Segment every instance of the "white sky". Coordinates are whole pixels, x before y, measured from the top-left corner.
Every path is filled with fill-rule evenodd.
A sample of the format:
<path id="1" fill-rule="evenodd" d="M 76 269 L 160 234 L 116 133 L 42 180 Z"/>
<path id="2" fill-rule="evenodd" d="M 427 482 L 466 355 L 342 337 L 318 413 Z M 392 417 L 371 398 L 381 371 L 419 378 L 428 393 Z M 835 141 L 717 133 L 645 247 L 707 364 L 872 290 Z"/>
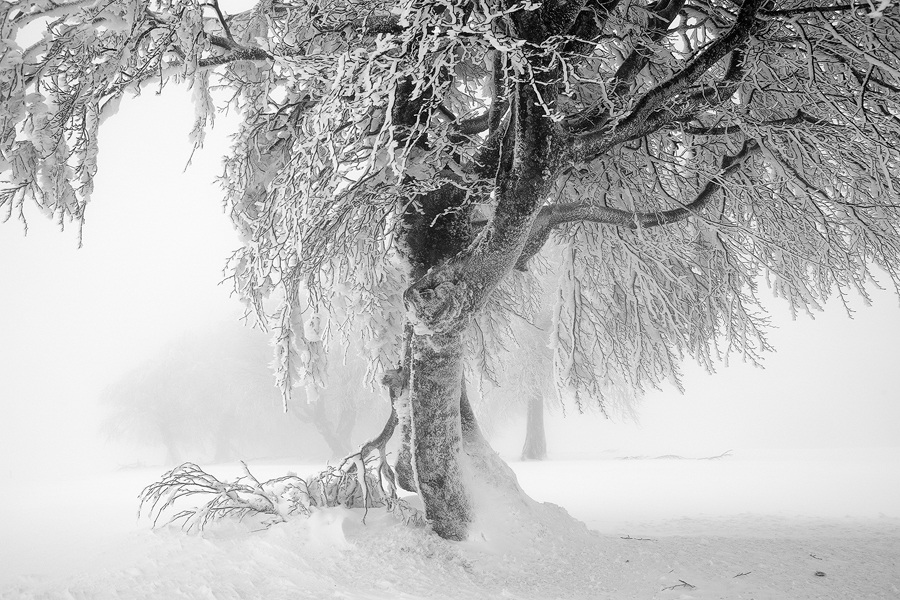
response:
<path id="1" fill-rule="evenodd" d="M 84 248 L 77 250 L 74 229 L 59 234 L 58 227 L 32 211 L 27 238 L 16 221 L 0 225 L 0 467 L 0 477 L 51 463 L 82 468 L 128 461 L 106 455 L 96 430 L 101 416 L 96 404 L 98 391 L 186 330 L 203 329 L 238 317 L 241 311 L 227 284 L 219 285 L 225 260 L 238 245 L 214 182 L 227 131 L 217 128 L 185 174 L 183 170 L 191 151 L 187 138 L 193 115 L 187 93 L 172 87 L 161 99 L 148 92 L 139 100 L 124 101 L 119 115 L 107 122 L 101 138 L 100 171 L 84 230 Z M 564 452 L 563 441 L 580 450 L 632 445 L 665 452 L 739 448 L 900 446 L 900 394 L 896 380 L 900 360 L 900 313 L 896 297 L 877 292 L 874 308 L 860 308 L 855 320 L 849 320 L 838 305 L 816 319 L 791 322 L 782 306 L 773 303 L 776 329 L 770 338 L 779 353 L 769 356 L 765 371 L 736 363 L 712 378 L 687 365 L 683 397 L 672 388 L 650 394 L 643 404 L 641 426 L 575 417 L 551 424 L 551 452 Z"/>

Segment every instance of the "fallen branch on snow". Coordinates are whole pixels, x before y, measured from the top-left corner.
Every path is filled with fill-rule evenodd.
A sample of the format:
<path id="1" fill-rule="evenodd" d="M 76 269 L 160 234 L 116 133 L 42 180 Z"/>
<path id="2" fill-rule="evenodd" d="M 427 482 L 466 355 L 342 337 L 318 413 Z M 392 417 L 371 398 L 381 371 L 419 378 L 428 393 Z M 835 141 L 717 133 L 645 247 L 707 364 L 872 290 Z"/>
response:
<path id="1" fill-rule="evenodd" d="M 242 462 L 244 474 L 231 482 L 224 482 L 207 473 L 194 463 L 185 463 L 164 474 L 160 480 L 147 486 L 140 494 L 139 518 L 146 510 L 155 528 L 163 512 L 167 512 L 177 501 L 196 495 L 211 497 L 199 506 L 181 510 L 167 520 L 166 525 L 181 521 L 181 528 L 189 532 L 194 529 L 200 530 L 214 522 L 227 518 L 240 520 L 253 515 L 268 516 L 266 527 L 298 515 L 307 516 L 317 508 L 340 506 L 365 509 L 383 507 L 407 524 L 417 526 L 425 524 L 424 514 L 396 496 L 395 487 L 383 484 L 383 456 L 363 461 L 359 452 L 345 459 L 339 467 L 330 466 L 307 481 L 293 474 L 261 482 L 250 472 L 246 464 Z"/>
<path id="2" fill-rule="evenodd" d="M 673 590 L 677 588 L 682 587 L 693 589 L 695 589 L 696 586 L 686 582 L 683 580 L 679 579 L 680 583 L 675 585 L 663 588 L 662 591 Z"/>

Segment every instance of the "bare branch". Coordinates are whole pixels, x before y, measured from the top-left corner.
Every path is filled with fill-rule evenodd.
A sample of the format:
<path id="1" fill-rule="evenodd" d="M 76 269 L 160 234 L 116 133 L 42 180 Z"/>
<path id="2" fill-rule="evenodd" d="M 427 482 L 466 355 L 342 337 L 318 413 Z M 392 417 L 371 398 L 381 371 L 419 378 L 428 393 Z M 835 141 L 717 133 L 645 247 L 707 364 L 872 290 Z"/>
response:
<path id="1" fill-rule="evenodd" d="M 610 99 L 621 98 L 631 87 L 640 72 L 646 67 L 653 55 L 650 44 L 658 42 L 667 35 L 668 28 L 677 16 L 684 4 L 684 0 L 663 0 L 653 5 L 644 39 L 638 41 L 617 70 L 613 79 L 610 91 L 608 95 Z M 594 130 L 602 127 L 608 122 L 611 115 L 608 108 L 604 106 L 597 106 L 568 117 L 564 123 L 571 132 Z"/>
<path id="2" fill-rule="evenodd" d="M 587 221 L 627 227 L 633 229 L 654 227 L 674 223 L 696 214 L 707 205 L 724 184 L 724 179 L 738 170 L 751 155 L 759 151 L 760 147 L 755 141 L 747 140 L 737 154 L 723 157 L 720 166 L 720 172 L 708 182 L 692 201 L 678 208 L 657 212 L 633 212 L 586 203 L 576 204 L 565 204 L 553 206 L 549 221 L 551 227 L 574 221 Z"/>
<path id="3" fill-rule="evenodd" d="M 756 22 L 756 13 L 765 0 L 749 0 L 743 3 L 733 26 L 725 35 L 717 39 L 675 75 L 646 93 L 636 104 L 629 115 L 620 121 L 614 131 L 608 131 L 606 127 L 576 136 L 574 140 L 574 157 L 576 161 L 590 160 L 618 144 L 642 136 L 659 128 L 665 120 L 658 114 L 654 115 L 663 105 L 685 90 L 696 81 L 726 55 L 747 42 Z M 718 93 L 715 99 L 720 100 L 731 94 Z M 732 83 L 725 88 L 734 89 Z"/>
<path id="4" fill-rule="evenodd" d="M 266 51 L 259 48 L 246 47 L 239 44 L 232 39 L 214 35 L 207 36 L 213 46 L 229 50 L 230 53 L 203 59 L 198 61 L 198 66 L 202 68 L 208 68 L 238 61 L 270 62 L 274 60 L 274 57 Z"/>
<path id="5" fill-rule="evenodd" d="M 664 211 L 654 212 L 637 212 L 608 207 L 588 201 L 544 206 L 540 211 L 533 226 L 527 243 L 516 264 L 516 269 L 525 270 L 527 263 L 544 246 L 553 228 L 566 224 L 581 221 L 612 225 L 632 229 L 657 227 L 677 222 L 699 213 L 723 186 L 726 178 L 736 172 L 749 157 L 761 149 L 755 141 L 747 140 L 737 154 L 723 157 L 720 164 L 720 172 L 708 182 L 692 201 L 680 207 Z"/>
<path id="6" fill-rule="evenodd" d="M 755 127 L 783 127 L 797 125 L 803 123 L 819 126 L 830 127 L 840 127 L 840 126 L 824 119 L 818 119 L 808 115 L 799 109 L 794 117 L 764 121 L 750 124 Z M 686 125 L 681 128 L 684 132 L 692 135 L 705 136 L 719 136 L 736 134 L 744 130 L 747 125 L 733 124 L 711 127 L 699 127 Z"/>
<path id="7" fill-rule="evenodd" d="M 653 53 L 647 42 L 639 41 L 616 72 L 611 96 L 620 97 L 628 91 L 637 76 L 650 61 Z M 684 4 L 684 0 L 661 0 L 653 5 L 650 18 L 647 26 L 646 37 L 651 43 L 658 42 L 667 35 L 667 30 L 679 13 Z"/>
<path id="8" fill-rule="evenodd" d="M 858 4 L 847 4 L 845 5 L 839 5 L 819 7 L 818 6 L 800 7 L 787 9 L 771 10 L 763 9 L 759 11 L 761 15 L 773 17 L 793 16 L 814 13 L 823 13 L 840 12 L 852 10 L 863 10 L 862 6 Z"/>

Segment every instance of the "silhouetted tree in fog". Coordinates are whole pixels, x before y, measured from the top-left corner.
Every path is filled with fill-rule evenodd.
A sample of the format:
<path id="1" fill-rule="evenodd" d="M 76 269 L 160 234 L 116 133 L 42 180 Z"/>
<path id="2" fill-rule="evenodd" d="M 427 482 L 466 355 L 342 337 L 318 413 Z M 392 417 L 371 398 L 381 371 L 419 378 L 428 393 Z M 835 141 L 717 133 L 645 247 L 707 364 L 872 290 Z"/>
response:
<path id="1" fill-rule="evenodd" d="M 359 359 L 350 360 L 348 368 L 336 360 L 341 372 L 330 378 L 331 385 L 322 392 L 322 401 L 309 404 L 302 390 L 295 393 L 289 415 L 285 415 L 270 367 L 271 351 L 265 335 L 234 323 L 209 332 L 192 332 L 168 343 L 158 354 L 127 373 L 105 390 L 102 400 L 108 412 L 103 428 L 109 437 L 146 446 L 163 446 L 166 450 L 166 464 L 179 464 L 185 456 L 201 454 L 215 461 L 232 461 L 250 456 L 297 456 L 317 447 L 316 437 L 327 443 L 332 457 L 340 458 L 352 450 L 354 426 L 358 419 L 363 422 L 382 419 L 385 411 L 382 400 L 362 384 L 364 370 Z M 297 418 L 307 425 L 300 427 Z"/>

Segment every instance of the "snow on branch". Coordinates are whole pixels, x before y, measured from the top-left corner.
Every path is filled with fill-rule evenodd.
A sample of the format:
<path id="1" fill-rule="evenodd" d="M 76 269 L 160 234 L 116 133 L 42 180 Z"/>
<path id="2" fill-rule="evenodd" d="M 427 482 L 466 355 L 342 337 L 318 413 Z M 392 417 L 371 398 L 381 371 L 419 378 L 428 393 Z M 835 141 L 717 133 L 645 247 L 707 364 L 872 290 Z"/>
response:
<path id="1" fill-rule="evenodd" d="M 756 13 L 763 4 L 763 0 L 749 0 L 743 3 L 732 26 L 726 34 L 717 38 L 677 71 L 673 76 L 660 83 L 641 96 L 627 115 L 620 120 L 611 134 L 604 125 L 599 129 L 581 134 L 576 137 L 573 150 L 576 161 L 589 160 L 617 144 L 640 137 L 660 126 L 656 122 L 661 117 L 651 118 L 666 103 L 695 83 L 726 55 L 747 43 L 756 22 Z M 717 92 L 714 96 L 724 99 L 732 94 Z"/>
<path id="2" fill-rule="evenodd" d="M 283 521 L 297 513 L 308 514 L 312 504 L 306 482 L 297 476 L 290 475 L 260 483 L 243 462 L 244 474 L 231 483 L 222 482 L 193 463 L 184 463 L 163 475 L 160 481 L 149 484 L 140 495 L 139 517 L 146 510 L 155 527 L 161 515 L 181 500 L 197 495 L 213 496 L 199 507 L 183 509 L 173 515 L 167 524 L 182 521 L 182 527 L 189 531 L 193 529 L 201 530 L 213 522 L 227 518 L 242 520 L 249 515 L 261 514 L 270 516 L 274 521 Z"/>
<path id="3" fill-rule="evenodd" d="M 200 531 L 219 521 L 228 519 L 241 521 L 249 517 L 259 517 L 261 524 L 267 527 L 297 516 L 309 516 L 312 511 L 323 508 L 341 506 L 349 508 L 385 508 L 405 523 L 417 526 L 425 525 L 424 515 L 397 496 L 393 487 L 382 488 L 380 471 L 384 465 L 382 457 L 364 461 L 359 458 L 346 460 L 340 467 L 329 467 L 307 480 L 291 474 L 261 482 L 250 472 L 246 464 L 242 462 L 244 474 L 231 482 L 221 481 L 193 463 L 185 463 L 164 474 L 160 480 L 147 486 L 140 494 L 139 518 L 145 512 L 155 528 L 164 513 L 171 514 L 165 525 L 178 524 L 186 531 Z M 202 503 L 198 506 L 178 509 L 186 500 L 194 497 Z"/>
<path id="4" fill-rule="evenodd" d="M 697 215 L 713 198 L 724 185 L 724 180 L 742 167 L 745 160 L 761 149 L 755 141 L 747 141 L 737 154 L 722 157 L 719 173 L 707 183 L 691 201 L 677 208 L 655 212 L 636 212 L 607 207 L 593 202 L 559 204 L 546 207 L 548 215 L 546 225 L 552 228 L 575 221 L 586 221 L 627 227 L 633 229 L 655 227 L 675 223 L 693 215 Z"/>

